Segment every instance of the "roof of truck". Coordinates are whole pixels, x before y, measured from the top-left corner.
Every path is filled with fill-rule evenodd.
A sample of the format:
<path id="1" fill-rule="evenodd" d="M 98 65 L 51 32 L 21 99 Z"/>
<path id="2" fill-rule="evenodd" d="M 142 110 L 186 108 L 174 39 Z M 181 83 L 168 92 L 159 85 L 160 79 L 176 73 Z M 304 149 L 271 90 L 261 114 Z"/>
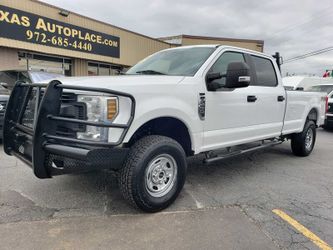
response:
<path id="1" fill-rule="evenodd" d="M 191 45 L 176 47 L 170 48 L 164 50 L 174 50 L 188 48 L 208 47 L 211 48 L 225 48 L 229 49 L 240 50 L 244 52 L 246 52 L 263 56 L 272 58 L 273 57 L 269 55 L 258 51 L 247 49 L 245 48 L 232 46 L 219 44 L 204 44 L 202 45 Z M 161 51 L 157 52 L 158 53 Z"/>

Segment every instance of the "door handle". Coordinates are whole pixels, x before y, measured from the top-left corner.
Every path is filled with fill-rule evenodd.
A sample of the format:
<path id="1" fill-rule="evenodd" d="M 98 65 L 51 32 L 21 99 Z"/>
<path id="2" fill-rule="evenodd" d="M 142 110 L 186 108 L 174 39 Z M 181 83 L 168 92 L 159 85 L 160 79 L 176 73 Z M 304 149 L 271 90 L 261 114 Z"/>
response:
<path id="1" fill-rule="evenodd" d="M 252 95 L 251 96 L 247 96 L 247 102 L 255 102 L 257 99 L 257 97 Z"/>
<path id="2" fill-rule="evenodd" d="M 285 97 L 283 96 L 278 96 L 277 99 L 278 102 L 283 102 L 285 99 Z"/>

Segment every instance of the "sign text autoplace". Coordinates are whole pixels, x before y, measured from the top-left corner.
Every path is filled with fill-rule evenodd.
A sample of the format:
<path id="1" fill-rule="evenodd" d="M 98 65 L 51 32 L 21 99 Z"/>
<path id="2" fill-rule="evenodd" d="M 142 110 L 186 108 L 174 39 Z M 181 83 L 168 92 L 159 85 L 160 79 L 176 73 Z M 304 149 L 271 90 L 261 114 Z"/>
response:
<path id="1" fill-rule="evenodd" d="M 120 41 L 119 37 L 114 36 L 98 32 L 84 28 L 65 23 L 52 19 L 15 9 L 0 5 L 0 37 L 44 45 L 48 46 L 57 47 L 89 53 L 119 58 L 120 56 Z"/>

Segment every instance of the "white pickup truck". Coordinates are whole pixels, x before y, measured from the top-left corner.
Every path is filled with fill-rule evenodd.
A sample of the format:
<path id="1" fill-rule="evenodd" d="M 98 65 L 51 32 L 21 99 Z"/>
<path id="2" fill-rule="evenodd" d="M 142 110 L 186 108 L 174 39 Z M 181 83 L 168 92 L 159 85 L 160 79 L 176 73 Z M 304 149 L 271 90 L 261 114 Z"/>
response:
<path id="1" fill-rule="evenodd" d="M 298 156 L 308 156 L 313 149 L 316 137 L 316 128 L 324 124 L 325 112 L 325 95 L 318 93 L 294 91 L 284 91 L 278 67 L 273 58 L 264 54 L 240 48 L 216 45 L 206 45 L 174 48 L 158 52 L 138 63 L 123 76 L 68 78 L 54 80 L 47 84 L 33 84 L 18 82 L 13 90 L 9 101 L 5 118 L 4 135 L 4 149 L 6 153 L 17 157 L 31 166 L 36 176 L 40 178 L 49 178 L 56 175 L 100 169 L 111 169 L 117 172 L 120 188 L 125 198 L 131 203 L 144 211 L 155 212 L 165 208 L 175 200 L 184 185 L 187 167 L 186 157 L 204 153 L 206 163 L 245 153 L 278 144 L 290 138 L 293 153 Z"/>

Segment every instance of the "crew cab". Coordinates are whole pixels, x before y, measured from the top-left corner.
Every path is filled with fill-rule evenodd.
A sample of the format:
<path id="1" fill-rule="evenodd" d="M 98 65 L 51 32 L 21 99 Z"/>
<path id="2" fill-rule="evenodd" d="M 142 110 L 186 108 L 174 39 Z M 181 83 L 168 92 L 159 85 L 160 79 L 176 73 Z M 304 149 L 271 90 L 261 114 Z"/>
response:
<path id="1" fill-rule="evenodd" d="M 49 178 L 57 175 L 95 170 L 110 169 L 115 171 L 119 177 L 119 185 L 125 199 L 135 206 L 147 212 L 154 212 L 164 209 L 174 201 L 184 185 L 187 168 L 186 158 L 198 154 L 205 154 L 204 164 L 279 144 L 290 138 L 292 151 L 297 156 L 309 156 L 315 144 L 317 127 L 323 124 L 325 116 L 325 95 L 318 93 L 294 91 L 286 91 L 283 86 L 278 66 L 273 58 L 262 53 L 234 47 L 215 45 L 201 45 L 168 49 L 152 55 L 132 67 L 125 75 L 106 77 L 76 77 L 37 84 L 18 82 L 12 92 L 8 105 L 5 120 L 4 149 L 7 154 L 15 156 L 28 164 L 38 178 Z"/>

